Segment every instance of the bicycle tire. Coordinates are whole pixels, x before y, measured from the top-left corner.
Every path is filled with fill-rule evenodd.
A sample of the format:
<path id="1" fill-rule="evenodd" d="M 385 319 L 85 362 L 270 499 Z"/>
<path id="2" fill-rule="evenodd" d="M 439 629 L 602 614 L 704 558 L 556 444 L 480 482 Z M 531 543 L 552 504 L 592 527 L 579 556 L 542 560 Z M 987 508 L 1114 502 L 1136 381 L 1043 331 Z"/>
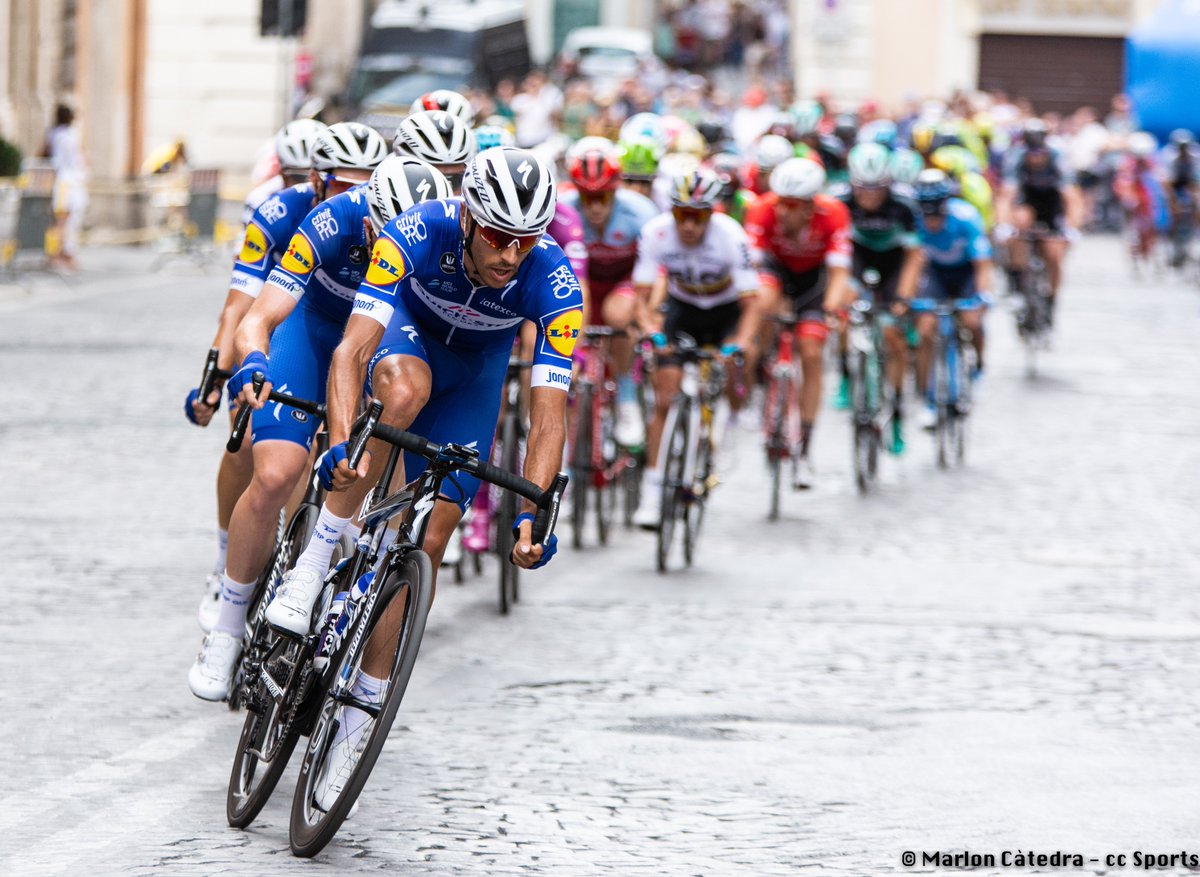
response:
<path id="1" fill-rule="evenodd" d="M 518 512 L 518 497 L 509 491 L 501 491 L 497 507 L 496 524 L 496 542 L 499 565 L 499 609 L 501 614 L 507 614 L 512 604 L 516 603 L 518 598 L 518 567 L 510 561 L 514 544 L 513 529 Z M 518 413 L 510 410 L 505 413 L 502 423 L 500 465 L 508 471 L 518 471 L 519 455 Z"/>
<path id="2" fill-rule="evenodd" d="M 686 499 L 684 507 L 684 536 L 683 543 L 685 566 L 692 567 L 698 546 L 704 518 L 709 486 L 712 474 L 713 447 L 709 430 L 702 426 L 696 461 L 696 475 L 690 495 Z"/>
<path id="3" fill-rule="evenodd" d="M 641 455 L 632 455 L 631 463 L 622 470 L 621 477 L 623 500 L 623 523 L 626 528 L 631 528 L 633 524 L 633 517 L 640 501 L 641 483 L 644 467 Z"/>
<path id="4" fill-rule="evenodd" d="M 597 536 L 601 546 L 607 546 L 616 514 L 618 484 L 614 475 L 622 452 L 618 451 L 613 434 L 615 423 L 615 414 L 611 392 L 605 392 L 601 397 L 599 410 L 594 418 L 600 427 L 596 432 L 600 446 L 600 460 L 601 470 L 593 474 L 593 482 L 592 491 L 596 496 L 595 507 L 597 518 Z"/>
<path id="5" fill-rule="evenodd" d="M 868 492 L 871 475 L 870 468 L 871 415 L 869 410 L 867 381 L 868 377 L 868 354 L 858 349 L 855 354 L 855 366 L 852 375 L 852 406 L 854 425 L 852 448 L 855 479 L 859 493 L 864 495 Z"/>
<path id="6" fill-rule="evenodd" d="M 589 493 L 592 487 L 593 419 L 593 409 L 594 399 L 592 386 L 586 382 L 579 385 L 575 409 L 575 440 L 571 456 L 572 466 L 571 479 L 572 501 L 572 545 L 577 550 L 583 548 Z"/>
<path id="7" fill-rule="evenodd" d="M 778 520 L 781 500 L 783 473 L 782 461 L 788 450 L 787 424 L 788 396 L 790 389 L 790 381 L 786 375 L 770 377 L 764 399 L 764 415 L 763 422 L 768 426 L 767 439 L 767 453 L 769 476 L 771 482 L 768 518 L 771 522 Z"/>
<path id="8" fill-rule="evenodd" d="M 661 494 L 661 515 L 657 543 L 656 565 L 660 573 L 667 572 L 671 544 L 673 539 L 682 484 L 687 444 L 687 403 L 684 401 L 672 407 L 664 433 L 668 439 L 663 449 L 666 453 L 663 462 L 663 478 Z"/>
<path id="9" fill-rule="evenodd" d="M 946 341 L 940 337 L 935 346 L 933 365 L 934 369 L 934 393 L 936 413 L 935 434 L 935 448 L 937 467 L 944 469 L 948 466 L 949 420 L 949 382 L 948 365 L 946 359 L 948 355 Z"/>
<path id="10" fill-rule="evenodd" d="M 366 782 L 382 750 L 403 697 L 420 648 L 431 599 L 432 567 L 427 554 L 415 548 L 384 572 L 377 601 L 369 618 L 360 618 L 352 629 L 367 625 L 361 648 L 353 654 L 346 648 L 337 663 L 340 670 L 346 661 L 358 661 L 365 650 L 366 639 L 407 584 L 408 594 L 387 688 L 378 716 L 366 734 L 362 753 L 337 801 L 328 812 L 316 808 L 313 794 L 332 741 L 332 720 L 340 704 L 325 693 L 298 778 L 289 821 L 289 843 L 294 856 L 308 858 L 320 852 L 337 833 Z M 333 672 L 329 678 L 336 678 L 339 672 Z"/>
<path id="11" fill-rule="evenodd" d="M 277 700 L 265 691 L 265 702 L 260 709 L 249 709 L 239 738 L 227 789 L 226 810 L 228 824 L 235 828 L 246 828 L 254 821 L 271 796 L 286 768 L 300 735 L 296 727 L 281 727 L 291 710 L 297 692 L 289 690 L 283 699 Z M 294 660 L 301 660 L 304 649 L 299 641 L 277 636 L 277 644 L 286 651 L 294 652 Z M 263 749 L 268 746 L 275 748 L 274 756 L 268 762 L 262 759 Z M 254 780 L 261 765 L 266 767 L 255 785 Z M 284 736 L 280 739 L 270 736 L 281 732 Z"/>

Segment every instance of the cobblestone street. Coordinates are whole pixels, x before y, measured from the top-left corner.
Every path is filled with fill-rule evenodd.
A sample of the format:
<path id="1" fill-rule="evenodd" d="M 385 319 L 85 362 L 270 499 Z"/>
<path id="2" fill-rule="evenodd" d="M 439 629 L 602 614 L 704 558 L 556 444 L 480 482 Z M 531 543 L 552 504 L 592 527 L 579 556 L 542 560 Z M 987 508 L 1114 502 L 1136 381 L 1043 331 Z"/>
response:
<path id="1" fill-rule="evenodd" d="M 581 875 L 861 875 L 950 870 L 921 864 L 922 851 L 1081 853 L 1088 863 L 1073 873 L 1119 874 L 1105 854 L 1200 852 L 1196 741 L 1200 716 L 1199 504 L 1194 496 L 1200 463 L 1200 289 L 1168 274 L 1135 282 L 1117 237 L 1084 238 L 1070 258 L 1055 345 L 1031 380 L 1004 303 L 989 316 L 989 368 L 980 385 L 964 469 L 936 470 L 931 438 L 910 427 L 906 455 L 884 460 L 879 492 L 860 498 L 852 483 L 849 416 L 825 407 L 815 438 L 816 490 L 785 494 L 781 521 L 767 523 L 766 471 L 757 432 L 731 434 L 695 569 L 656 574 L 653 535 L 623 530 L 609 549 L 563 550 L 545 570 L 524 576 L 520 603 L 507 618 L 497 614 L 493 565 L 460 587 L 443 578 L 409 692 L 357 814 L 314 862 L 292 859 L 286 836 L 295 765 L 249 831 L 227 828 L 224 807 L 230 764 L 243 716 L 191 696 L 185 676 L 202 639 L 194 615 L 215 550 L 213 485 L 223 425 L 199 431 L 181 417 L 184 394 L 196 382 L 224 295 L 224 267 L 205 272 L 182 260 L 152 274 L 148 252 L 85 250 L 81 275 L 0 288 L 2 508 L 11 550 L 2 577 L 10 608 L 0 655 L 0 693 L 8 715 L 0 731 L 0 875 Z"/>

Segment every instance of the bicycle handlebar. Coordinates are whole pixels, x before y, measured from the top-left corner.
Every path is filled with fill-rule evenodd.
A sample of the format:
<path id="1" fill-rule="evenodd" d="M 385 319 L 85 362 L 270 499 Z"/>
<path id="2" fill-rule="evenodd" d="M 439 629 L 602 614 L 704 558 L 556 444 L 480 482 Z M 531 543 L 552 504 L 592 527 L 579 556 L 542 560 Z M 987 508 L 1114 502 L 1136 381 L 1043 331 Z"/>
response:
<path id="1" fill-rule="evenodd" d="M 460 448 L 452 444 L 440 445 L 416 434 L 380 423 L 383 406 L 376 400 L 357 420 L 352 430 L 351 448 L 347 458 L 347 465 L 352 469 L 356 468 L 368 440 L 373 437 L 431 461 L 448 458 L 456 469 L 472 474 L 483 480 L 515 493 L 534 503 L 538 509 L 533 523 L 532 540 L 533 544 L 543 544 L 553 531 L 557 519 L 563 493 L 568 482 L 568 476 L 561 472 L 556 475 L 550 487 L 544 490 L 536 484 L 516 474 L 475 457 L 463 455 Z"/>
<path id="2" fill-rule="evenodd" d="M 299 398 L 286 393 L 273 390 L 268 394 L 266 402 L 274 401 L 305 412 L 319 420 L 324 420 L 326 416 L 326 405 Z M 250 406 L 243 402 L 239 404 L 226 448 L 231 453 L 237 453 L 243 442 L 246 428 L 252 413 Z M 252 376 L 252 385 L 256 396 L 260 393 L 265 382 L 265 375 L 261 372 L 255 372 Z"/>
<path id="3" fill-rule="evenodd" d="M 214 347 L 208 351 L 201 379 L 198 385 L 197 397 L 202 403 L 207 404 L 207 400 L 212 391 L 217 380 L 226 381 L 233 375 L 232 371 L 219 368 L 217 364 L 219 355 L 219 349 Z"/>

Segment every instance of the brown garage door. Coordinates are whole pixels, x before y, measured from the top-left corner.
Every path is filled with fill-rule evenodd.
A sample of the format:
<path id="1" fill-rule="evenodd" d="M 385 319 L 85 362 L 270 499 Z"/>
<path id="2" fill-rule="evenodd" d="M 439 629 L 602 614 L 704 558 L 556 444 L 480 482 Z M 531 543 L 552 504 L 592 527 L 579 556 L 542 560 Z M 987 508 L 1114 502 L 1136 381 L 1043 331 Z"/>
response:
<path id="1" fill-rule="evenodd" d="M 1112 96 L 1123 89 L 1125 40 L 1121 38 L 982 34 L 980 38 L 979 69 L 979 87 L 984 90 L 1004 90 L 1011 98 L 1027 97 L 1037 112 L 1069 112 L 1083 105 L 1090 105 L 1103 115 Z"/>

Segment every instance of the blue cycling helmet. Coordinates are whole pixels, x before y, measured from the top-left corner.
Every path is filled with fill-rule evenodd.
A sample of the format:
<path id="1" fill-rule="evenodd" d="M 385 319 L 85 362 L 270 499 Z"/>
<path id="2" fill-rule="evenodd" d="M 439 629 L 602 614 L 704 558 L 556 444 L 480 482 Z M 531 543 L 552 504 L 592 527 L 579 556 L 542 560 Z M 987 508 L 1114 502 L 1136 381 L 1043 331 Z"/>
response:
<path id="1" fill-rule="evenodd" d="M 928 169 L 923 171 L 918 175 L 915 185 L 915 195 L 923 213 L 927 215 L 939 215 L 944 213 L 946 203 L 951 196 L 951 186 L 948 178 L 943 171 L 936 169 Z"/>

